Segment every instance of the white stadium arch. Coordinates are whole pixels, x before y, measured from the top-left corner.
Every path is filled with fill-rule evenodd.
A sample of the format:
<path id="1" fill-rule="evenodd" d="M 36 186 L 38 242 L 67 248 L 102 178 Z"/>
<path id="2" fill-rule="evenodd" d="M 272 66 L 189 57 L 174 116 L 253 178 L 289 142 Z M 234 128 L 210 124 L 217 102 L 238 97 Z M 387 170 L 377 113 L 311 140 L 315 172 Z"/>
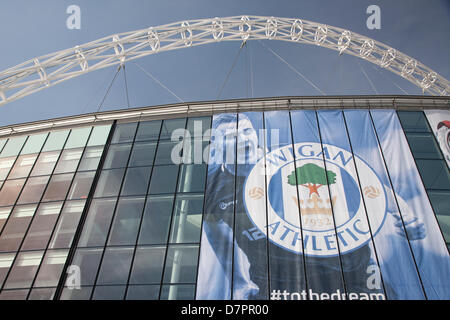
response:
<path id="1" fill-rule="evenodd" d="M 350 54 L 369 61 L 401 76 L 431 95 L 447 96 L 449 92 L 449 81 L 418 61 L 395 49 L 369 38 L 344 29 L 323 24 L 299 19 L 255 16 L 236 16 L 231 17 L 203 19 L 178 22 L 109 36 L 72 48 L 41 56 L 0 72 L 0 105 L 2 105 L 85 73 L 115 65 L 160 52 L 223 41 L 241 41 L 269 39 L 322 46 L 342 53 Z"/>

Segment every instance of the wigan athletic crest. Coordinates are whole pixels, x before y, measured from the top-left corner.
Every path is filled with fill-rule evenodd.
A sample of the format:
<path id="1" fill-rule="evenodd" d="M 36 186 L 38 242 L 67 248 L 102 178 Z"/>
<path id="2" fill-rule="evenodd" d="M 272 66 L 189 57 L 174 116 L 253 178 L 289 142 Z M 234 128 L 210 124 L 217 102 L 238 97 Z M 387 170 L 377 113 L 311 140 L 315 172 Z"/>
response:
<path id="1" fill-rule="evenodd" d="M 289 145 L 270 152 L 255 165 L 247 178 L 244 190 L 245 203 L 248 216 L 259 230 L 265 234 L 269 233 L 269 240 L 276 245 L 294 253 L 300 253 L 304 250 L 306 255 L 328 257 L 350 252 L 364 245 L 379 231 L 386 215 L 386 198 L 383 186 L 376 174 L 364 161 L 345 150 L 331 145 L 316 143 L 298 143 L 293 147 Z M 376 217 L 369 217 L 371 229 L 369 227 L 365 206 L 380 208 Z M 266 188 L 267 197 L 261 195 L 261 191 Z M 358 175 L 363 178 L 360 185 Z M 264 209 L 267 205 L 267 217 Z M 356 175 L 355 164 L 358 170 Z"/>

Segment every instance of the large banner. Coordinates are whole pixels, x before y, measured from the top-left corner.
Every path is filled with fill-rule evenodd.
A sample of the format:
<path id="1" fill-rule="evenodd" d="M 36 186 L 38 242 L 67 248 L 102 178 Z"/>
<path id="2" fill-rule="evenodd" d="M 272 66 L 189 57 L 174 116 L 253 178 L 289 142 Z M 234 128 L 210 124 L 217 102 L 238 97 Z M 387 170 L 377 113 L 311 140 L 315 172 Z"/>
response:
<path id="1" fill-rule="evenodd" d="M 450 273 L 448 252 L 427 198 L 396 115 L 394 111 L 335 110 L 329 111 L 298 110 L 292 111 L 253 112 L 234 114 L 220 114 L 213 117 L 209 164 L 201 243 L 196 299 L 270 299 L 279 300 L 312 299 L 448 299 L 450 295 Z"/>
<path id="2" fill-rule="evenodd" d="M 432 130 L 435 135 L 441 149 L 444 157 L 447 162 L 448 167 L 450 168 L 450 110 L 425 110 L 425 113 Z"/>

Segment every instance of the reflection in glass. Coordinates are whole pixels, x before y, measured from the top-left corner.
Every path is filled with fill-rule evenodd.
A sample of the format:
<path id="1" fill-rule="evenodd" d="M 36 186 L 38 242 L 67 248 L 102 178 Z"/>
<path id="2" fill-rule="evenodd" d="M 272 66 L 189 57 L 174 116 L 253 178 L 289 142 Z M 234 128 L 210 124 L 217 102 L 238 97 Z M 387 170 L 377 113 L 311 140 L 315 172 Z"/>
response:
<path id="1" fill-rule="evenodd" d="M 27 138 L 27 136 L 18 136 L 20 137 L 16 137 L 10 138 L 4 147 L 0 156 L 0 158 L 9 157 L 18 155 L 21 150 L 24 143 Z"/>
<path id="2" fill-rule="evenodd" d="M 445 162 L 440 160 L 421 160 L 417 159 L 416 162 L 424 184 L 426 189 L 450 189 L 450 172 Z"/>
<path id="3" fill-rule="evenodd" d="M 110 124 L 106 125 L 96 126 L 93 129 L 87 145 L 88 147 L 93 146 L 103 145 L 106 144 L 107 138 L 109 134 L 111 126 Z"/>
<path id="4" fill-rule="evenodd" d="M 129 168 L 126 173 L 123 187 L 121 193 L 122 196 L 131 195 L 144 195 L 146 194 L 151 171 L 151 167 L 138 167 L 136 168 Z"/>
<path id="5" fill-rule="evenodd" d="M 168 249 L 165 266 L 163 281 L 165 283 L 195 283 L 196 279 L 197 271 L 198 245 L 170 245 Z"/>
<path id="6" fill-rule="evenodd" d="M 29 291 L 29 289 L 20 289 L 18 290 L 2 290 L 0 294 L 0 300 L 25 300 Z"/>
<path id="7" fill-rule="evenodd" d="M 163 285 L 161 291 L 161 295 L 160 300 L 192 300 L 194 299 L 195 289 L 195 285 Z"/>
<path id="8" fill-rule="evenodd" d="M 106 248 L 102 262 L 97 281 L 97 285 L 108 284 L 126 284 L 128 277 L 134 248 L 110 247 L 111 248 Z"/>
<path id="9" fill-rule="evenodd" d="M 75 233 L 82 213 L 85 205 L 85 200 L 80 200 L 76 201 L 67 201 L 64 206 L 50 242 L 49 248 L 70 248 Z"/>
<path id="10" fill-rule="evenodd" d="M 206 164 L 191 164 L 187 165 L 182 165 L 180 172 L 180 180 L 178 188 L 178 192 L 201 192 L 205 189 L 206 168 Z"/>
<path id="11" fill-rule="evenodd" d="M 51 132 L 42 150 L 43 152 L 48 151 L 52 151 L 61 150 L 63 147 L 69 133 L 69 130 L 62 130 L 60 131 L 55 131 Z"/>
<path id="12" fill-rule="evenodd" d="M 27 288 L 31 287 L 31 285 L 41 261 L 44 251 L 34 251 L 32 252 L 21 252 L 18 254 L 10 273 L 5 283 L 4 288 L 10 289 L 17 288 Z"/>
<path id="13" fill-rule="evenodd" d="M 117 168 L 126 167 L 129 156 L 129 155 L 131 148 L 131 144 L 122 144 L 118 145 L 111 145 L 108 150 L 108 153 L 105 160 L 103 167 L 103 169 L 113 168 Z"/>
<path id="14" fill-rule="evenodd" d="M 92 300 L 123 300 L 126 288 L 126 286 L 122 285 L 124 286 L 96 286 L 93 293 Z"/>
<path id="15" fill-rule="evenodd" d="M 96 170 L 98 167 L 103 150 L 104 146 L 97 146 L 93 147 L 87 147 L 85 150 L 79 166 L 77 171 L 85 171 Z"/>
<path id="16" fill-rule="evenodd" d="M 110 225 L 116 202 L 116 198 L 112 199 L 94 199 L 91 204 L 84 224 L 83 229 L 78 245 L 79 247 L 96 246 L 101 246 L 105 243 L 107 235 L 108 230 Z"/>
<path id="17" fill-rule="evenodd" d="M 103 197 L 118 196 L 120 188 L 125 169 L 113 169 L 111 170 L 103 170 L 99 179 L 97 185 L 94 197 Z"/>
<path id="18" fill-rule="evenodd" d="M 75 149 L 65 150 L 63 151 L 56 167 L 54 173 L 61 173 L 72 172 L 76 171 L 78 164 L 83 152 L 83 151 L 82 147 L 81 149 Z"/>
<path id="19" fill-rule="evenodd" d="M 68 255 L 68 250 L 49 250 L 45 255 L 42 263 L 33 286 L 36 287 L 50 287 L 57 286 L 62 271 Z"/>
<path id="20" fill-rule="evenodd" d="M 178 171 L 178 166 L 172 165 L 166 166 L 154 166 L 150 184 L 149 193 L 151 194 L 174 193 L 175 191 L 177 179 Z"/>
<path id="21" fill-rule="evenodd" d="M 180 118 L 182 119 L 167 119 L 163 121 L 162 129 L 161 130 L 160 139 L 169 139 L 170 141 L 173 131 L 177 129 L 185 129 L 186 119 L 184 118 Z"/>
<path id="22" fill-rule="evenodd" d="M 12 208 L 12 206 L 10 207 L 4 207 L 0 208 L 0 234 L 3 227 L 11 212 Z"/>
<path id="23" fill-rule="evenodd" d="M 37 205 L 26 205 L 22 206 L 16 206 L 10 218 L 5 226 L 3 231 L 0 237 L 0 251 L 4 252 L 11 251 L 17 251 L 19 248 L 23 238 L 25 234 L 29 224 L 36 210 Z"/>
<path id="24" fill-rule="evenodd" d="M 48 185 L 42 201 L 51 201 L 64 200 L 66 196 L 70 186 L 74 173 L 66 174 L 54 175 L 52 176 Z"/>
<path id="25" fill-rule="evenodd" d="M 412 152 L 415 158 L 430 159 L 442 159 L 442 155 L 432 133 L 406 133 L 407 139 Z"/>
<path id="26" fill-rule="evenodd" d="M 134 144 L 129 164 L 128 167 L 141 166 L 148 166 L 153 164 L 156 148 L 156 142 L 143 142 L 139 143 Z"/>
<path id="27" fill-rule="evenodd" d="M 12 264 L 15 256 L 15 253 L 4 253 L 0 254 L 0 288 L 3 284 L 3 283 Z"/>
<path id="28" fill-rule="evenodd" d="M 17 157 L 8 157 L 10 158 L 6 158 L 0 159 L 0 180 L 5 180 L 10 170 L 13 165 L 16 158 Z"/>
<path id="29" fill-rule="evenodd" d="M 170 241 L 172 243 L 194 243 L 200 241 L 200 235 L 203 206 L 203 194 L 197 194 L 191 195 L 177 195 L 174 214 L 172 225 Z"/>
<path id="30" fill-rule="evenodd" d="M 35 155 L 22 155 L 18 157 L 16 162 L 7 179 L 23 178 L 27 177 L 29 174 L 32 168 L 34 163 L 37 158 L 37 154 L 33 154 Z"/>
<path id="31" fill-rule="evenodd" d="M 82 274 L 80 281 L 81 286 L 88 285 L 94 285 L 95 279 L 98 269 L 103 251 L 103 248 L 92 248 L 86 249 L 82 248 L 78 248 L 75 253 L 71 265 L 78 267 Z"/>
<path id="32" fill-rule="evenodd" d="M 50 237 L 59 214 L 62 206 L 62 201 L 57 203 L 44 203 L 40 205 L 37 211 L 29 229 L 23 244 L 22 245 L 21 250 L 30 250 L 45 249 Z"/>
<path id="33" fill-rule="evenodd" d="M 428 125 L 424 115 L 422 111 L 398 111 L 398 115 L 402 126 L 405 131 L 412 132 L 431 132 Z"/>
<path id="34" fill-rule="evenodd" d="M 162 274 L 166 248 L 165 246 L 152 246 L 148 247 L 137 247 L 136 251 L 130 280 L 130 284 L 157 284 L 161 283 Z"/>
<path id="35" fill-rule="evenodd" d="M 64 147 L 64 149 L 77 148 L 81 148 L 85 146 L 88 138 L 91 131 L 92 127 L 85 127 L 81 128 L 76 128 L 71 130 L 69 137 Z"/>
<path id="36" fill-rule="evenodd" d="M 13 205 L 16 201 L 19 194 L 25 182 L 25 179 L 17 179 L 15 180 L 9 180 L 5 182 L 4 183 L 2 188 L 0 191 L 0 206 L 6 206 Z"/>
<path id="37" fill-rule="evenodd" d="M 95 171 L 92 171 L 88 172 L 79 172 L 76 174 L 70 189 L 67 199 L 71 200 L 76 199 L 87 199 L 95 174 Z"/>
<path id="38" fill-rule="evenodd" d="M 53 300 L 54 295 L 56 291 L 56 287 L 52 287 L 54 288 L 36 288 L 32 289 L 28 298 L 28 300 Z"/>
<path id="39" fill-rule="evenodd" d="M 89 300 L 93 287 L 91 286 L 87 286 L 89 287 L 81 287 L 80 289 L 76 289 L 65 287 L 62 292 L 60 298 L 60 300 Z"/>
<path id="40" fill-rule="evenodd" d="M 140 122 L 139 125 L 135 141 L 137 141 L 158 140 L 159 135 L 161 126 L 161 121 L 160 120 L 156 120 L 152 121 Z"/>
<path id="41" fill-rule="evenodd" d="M 18 201 L 18 204 L 33 203 L 39 202 L 46 187 L 50 176 L 40 176 L 38 177 L 32 177 L 28 179 Z"/>
<path id="42" fill-rule="evenodd" d="M 41 149 L 47 137 L 48 133 L 40 133 L 42 134 L 38 134 L 30 135 L 25 145 L 21 151 L 21 155 L 36 153 L 40 152 Z"/>
<path id="43" fill-rule="evenodd" d="M 120 143 L 129 142 L 133 141 L 137 126 L 137 123 L 126 123 L 122 124 L 118 124 L 115 129 L 114 132 L 113 139 L 112 137 L 111 143 Z"/>
<path id="44" fill-rule="evenodd" d="M 128 287 L 126 299 L 129 300 L 158 300 L 160 287 L 159 285 L 130 285 Z"/>
<path id="45" fill-rule="evenodd" d="M 144 205 L 144 197 L 135 198 L 127 197 L 125 198 L 120 198 L 117 207 L 109 238 L 108 245 L 133 245 L 135 244 L 140 221 Z"/>
<path id="46" fill-rule="evenodd" d="M 52 173 L 56 163 L 57 162 L 59 157 L 60 151 L 52 151 L 50 152 L 45 152 L 41 153 L 32 171 L 31 176 L 49 175 Z"/>
<path id="47" fill-rule="evenodd" d="M 148 198 L 141 227 L 138 244 L 165 244 L 167 241 L 173 204 L 173 195 L 168 195 L 166 196 L 149 196 Z"/>
<path id="48" fill-rule="evenodd" d="M 176 142 L 170 141 L 159 141 L 155 161 L 155 165 L 176 164 L 176 163 L 177 162 L 172 160 L 172 152 L 176 146 L 176 145 L 180 143 L 181 142 L 174 141 Z M 179 155 L 175 154 L 173 155 L 178 156 L 182 156 L 181 152 Z"/>

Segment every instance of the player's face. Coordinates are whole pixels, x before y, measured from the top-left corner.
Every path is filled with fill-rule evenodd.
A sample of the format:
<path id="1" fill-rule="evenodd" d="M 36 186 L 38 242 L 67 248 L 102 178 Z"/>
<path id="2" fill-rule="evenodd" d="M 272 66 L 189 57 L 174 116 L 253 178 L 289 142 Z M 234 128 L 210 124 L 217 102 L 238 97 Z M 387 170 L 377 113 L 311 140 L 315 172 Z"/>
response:
<path id="1" fill-rule="evenodd" d="M 256 163 L 257 159 L 257 155 L 258 139 L 257 134 L 253 127 L 251 123 L 248 119 L 244 118 L 244 119 L 239 120 L 238 127 L 237 153 L 237 164 L 252 164 Z"/>

